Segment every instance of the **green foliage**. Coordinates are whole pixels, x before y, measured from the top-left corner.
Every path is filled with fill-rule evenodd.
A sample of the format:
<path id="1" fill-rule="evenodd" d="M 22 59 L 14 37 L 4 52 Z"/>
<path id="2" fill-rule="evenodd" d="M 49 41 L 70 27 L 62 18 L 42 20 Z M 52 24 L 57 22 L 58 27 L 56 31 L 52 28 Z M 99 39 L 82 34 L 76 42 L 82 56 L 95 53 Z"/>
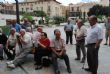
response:
<path id="1" fill-rule="evenodd" d="M 99 5 L 96 5 L 91 8 L 90 9 L 88 13 L 88 16 L 94 15 L 98 16 L 99 15 L 103 15 L 103 6 Z"/>
<path id="2" fill-rule="evenodd" d="M 49 24 L 49 21 L 50 19 L 47 15 L 45 18 L 46 24 Z"/>
<path id="3" fill-rule="evenodd" d="M 66 19 L 67 18 L 57 16 L 52 18 L 54 19 L 54 22 L 55 24 L 59 24 L 64 22 Z"/>
<path id="4" fill-rule="evenodd" d="M 46 15 L 47 14 L 43 11 L 35 11 L 33 12 L 35 16 L 40 17 L 45 17 Z"/>
<path id="5" fill-rule="evenodd" d="M 10 29 L 10 27 L 8 26 L 0 26 L 0 28 L 2 28 L 4 34 L 9 35 Z"/>
<path id="6" fill-rule="evenodd" d="M 105 7 L 100 5 L 96 5 L 91 8 L 90 9 L 88 13 L 88 16 L 94 15 L 98 16 L 102 16 L 102 15 L 106 16 L 110 15 L 110 7 L 105 6 Z"/>
<path id="7" fill-rule="evenodd" d="M 30 13 L 24 13 L 22 19 L 21 20 L 25 19 L 23 18 L 28 18 L 30 22 L 31 21 L 33 20 L 33 19 Z"/>
<path id="8" fill-rule="evenodd" d="M 44 23 L 43 18 L 44 17 L 46 17 L 46 13 L 43 11 L 34 11 L 33 14 L 34 12 L 34 16 L 41 17 L 42 17 L 42 20 L 39 21 L 39 25 L 40 24 Z"/>

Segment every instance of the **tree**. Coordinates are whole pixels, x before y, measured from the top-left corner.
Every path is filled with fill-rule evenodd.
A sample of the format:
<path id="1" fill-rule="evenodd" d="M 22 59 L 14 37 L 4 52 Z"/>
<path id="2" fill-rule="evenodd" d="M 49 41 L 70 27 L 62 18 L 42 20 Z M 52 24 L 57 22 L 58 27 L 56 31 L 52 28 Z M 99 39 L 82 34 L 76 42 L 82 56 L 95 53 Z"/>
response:
<path id="1" fill-rule="evenodd" d="M 106 16 L 110 16 L 110 7 L 104 7 L 103 9 L 104 13 L 102 13 Z"/>
<path id="2" fill-rule="evenodd" d="M 24 13 L 22 19 L 21 20 L 25 19 L 23 18 L 28 18 L 28 19 L 30 22 L 34 20 L 33 19 L 32 16 L 28 13 Z"/>
<path id="3" fill-rule="evenodd" d="M 104 15 L 104 10 L 103 12 L 104 8 L 104 7 L 100 5 L 96 5 L 91 8 L 90 9 L 88 13 L 88 16 L 94 15 L 99 16 L 100 15 Z"/>
<path id="4" fill-rule="evenodd" d="M 49 16 L 47 16 L 45 17 L 46 23 L 47 24 L 49 24 L 49 20 L 50 20 Z"/>
<path id="5" fill-rule="evenodd" d="M 43 11 L 33 11 L 35 15 L 35 16 L 40 17 L 45 17 L 46 15 L 47 14 Z"/>
<path id="6" fill-rule="evenodd" d="M 33 11 L 35 16 L 39 17 L 43 17 L 42 18 L 41 22 L 44 23 L 43 18 L 44 17 L 46 17 L 46 13 L 43 11 Z"/>
<path id="7" fill-rule="evenodd" d="M 55 16 L 54 18 L 53 16 L 54 22 L 55 24 L 59 24 L 64 22 L 66 19 L 67 18 L 63 17 Z"/>

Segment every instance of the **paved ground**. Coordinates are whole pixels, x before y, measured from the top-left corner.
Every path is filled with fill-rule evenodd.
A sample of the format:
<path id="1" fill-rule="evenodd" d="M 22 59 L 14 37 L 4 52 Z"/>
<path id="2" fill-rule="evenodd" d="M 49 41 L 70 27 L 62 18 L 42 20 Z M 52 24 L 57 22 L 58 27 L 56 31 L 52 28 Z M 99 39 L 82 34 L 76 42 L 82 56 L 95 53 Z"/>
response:
<path id="1" fill-rule="evenodd" d="M 11 69 L 7 68 L 5 62 L 8 60 L 0 61 L 0 74 L 54 74 L 53 71 L 53 70 L 52 66 L 48 67 L 49 68 L 44 68 L 41 70 L 36 71 L 34 68 L 35 68 L 33 59 L 33 55 L 29 55 L 27 58 L 26 63 L 21 66 L 14 69 Z M 103 42 L 99 51 L 99 65 L 98 74 L 110 74 L 110 57 L 109 59 L 110 53 L 110 47 L 108 46 L 103 45 L 104 41 Z M 82 68 L 83 64 L 81 63 L 79 62 L 81 61 L 75 61 L 74 59 L 76 56 L 75 49 L 75 45 L 67 45 L 67 53 L 69 56 L 72 70 L 72 74 L 92 74 L 88 72 L 85 72 Z M 59 59 L 59 65 L 61 73 L 62 74 L 68 74 L 66 68 L 64 61 Z M 49 38 L 53 38 L 54 37 L 53 34 L 53 30 L 56 28 L 49 28 L 47 29 L 47 28 L 43 30 L 46 31 L 48 33 L 49 37 Z M 58 27 L 62 32 L 62 37 L 65 38 L 65 33 L 64 35 L 63 29 L 62 27 Z M 85 67 L 87 67 L 87 63 L 86 62 Z M 75 39 L 74 42 L 75 44 Z"/>

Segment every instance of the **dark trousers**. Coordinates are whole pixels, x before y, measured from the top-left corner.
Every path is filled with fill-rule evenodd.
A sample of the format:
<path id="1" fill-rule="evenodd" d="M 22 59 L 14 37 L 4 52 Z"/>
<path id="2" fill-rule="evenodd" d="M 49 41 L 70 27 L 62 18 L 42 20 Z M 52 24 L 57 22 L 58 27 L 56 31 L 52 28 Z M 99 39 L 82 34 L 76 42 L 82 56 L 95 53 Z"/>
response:
<path id="1" fill-rule="evenodd" d="M 59 71 L 57 58 L 65 59 L 64 60 L 67 67 L 68 68 L 70 69 L 70 64 L 69 59 L 67 55 L 67 54 L 62 55 L 62 57 L 58 57 L 56 54 L 52 53 L 52 60 L 55 73 L 57 71 Z"/>
<path id="2" fill-rule="evenodd" d="M 8 46 L 9 50 L 12 50 L 13 52 L 13 54 L 11 54 L 8 50 L 8 48 L 7 50 L 5 45 L 3 48 L 6 55 L 7 55 L 8 59 L 9 60 L 13 60 L 15 57 L 15 50 L 13 50 L 14 46 Z"/>
<path id="3" fill-rule="evenodd" d="M 70 39 L 70 44 L 72 44 L 73 40 L 72 38 L 73 34 L 73 32 L 71 31 L 66 31 L 66 43 L 67 45 Z"/>
<path id="4" fill-rule="evenodd" d="M 98 64 L 98 53 L 99 47 L 95 48 L 95 44 L 91 44 L 87 45 L 87 62 L 89 67 L 92 72 L 92 74 L 97 74 Z"/>
<path id="5" fill-rule="evenodd" d="M 34 54 L 34 59 L 37 64 L 37 65 L 41 65 L 42 63 L 42 57 L 45 56 L 50 56 L 51 54 L 51 50 L 42 48 L 41 47 L 37 47 L 39 48 L 36 48 L 36 50 Z"/>
<path id="6" fill-rule="evenodd" d="M 13 54 L 9 52 L 8 52 L 7 56 L 8 54 L 8 59 L 10 60 L 14 60 L 15 56 L 15 50 L 13 50 L 14 46 L 8 46 L 9 50 L 12 50 Z"/>
<path id="7" fill-rule="evenodd" d="M 79 58 L 80 60 L 81 56 L 81 49 L 82 51 L 83 56 L 82 60 L 85 60 L 86 56 L 86 52 L 85 45 L 85 41 L 83 41 L 79 40 L 78 42 L 77 40 L 76 46 L 76 50 L 77 58 Z"/>

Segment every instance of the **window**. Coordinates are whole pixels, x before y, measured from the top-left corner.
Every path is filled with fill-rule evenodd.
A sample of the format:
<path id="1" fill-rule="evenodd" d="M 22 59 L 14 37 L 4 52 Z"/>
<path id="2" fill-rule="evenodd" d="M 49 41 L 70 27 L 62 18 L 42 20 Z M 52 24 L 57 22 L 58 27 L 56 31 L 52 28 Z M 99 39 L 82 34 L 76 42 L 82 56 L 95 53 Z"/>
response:
<path id="1" fill-rule="evenodd" d="M 74 7 L 71 7 L 71 10 L 74 11 Z"/>
<path id="2" fill-rule="evenodd" d="M 24 10 L 24 8 L 22 8 L 22 13 Z"/>
<path id="3" fill-rule="evenodd" d="M 36 7 L 36 11 L 37 10 L 40 8 Z"/>
<path id="4" fill-rule="evenodd" d="M 33 7 L 31 7 L 30 10 L 33 10 Z"/>
<path id="5" fill-rule="evenodd" d="M 37 2 L 34 3 L 37 4 Z"/>
<path id="6" fill-rule="evenodd" d="M 43 11 L 43 7 L 41 7 L 41 11 Z"/>
<path id="7" fill-rule="evenodd" d="M 79 11 L 79 7 L 77 7 L 77 11 Z"/>
<path id="8" fill-rule="evenodd" d="M 26 8 L 26 11 L 30 10 L 28 9 L 30 8 Z"/>
<path id="9" fill-rule="evenodd" d="M 51 7 L 49 5 L 48 7 L 48 11 L 50 12 L 51 11 Z"/>

